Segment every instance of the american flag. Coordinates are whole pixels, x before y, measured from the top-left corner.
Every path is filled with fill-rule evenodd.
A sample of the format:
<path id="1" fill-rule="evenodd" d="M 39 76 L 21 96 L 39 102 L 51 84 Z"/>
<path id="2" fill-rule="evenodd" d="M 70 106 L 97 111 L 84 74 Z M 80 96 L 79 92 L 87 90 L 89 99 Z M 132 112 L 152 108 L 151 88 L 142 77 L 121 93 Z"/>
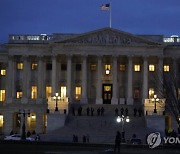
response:
<path id="1" fill-rule="evenodd" d="M 108 11 L 110 8 L 110 4 L 104 4 L 99 8 L 104 11 Z"/>

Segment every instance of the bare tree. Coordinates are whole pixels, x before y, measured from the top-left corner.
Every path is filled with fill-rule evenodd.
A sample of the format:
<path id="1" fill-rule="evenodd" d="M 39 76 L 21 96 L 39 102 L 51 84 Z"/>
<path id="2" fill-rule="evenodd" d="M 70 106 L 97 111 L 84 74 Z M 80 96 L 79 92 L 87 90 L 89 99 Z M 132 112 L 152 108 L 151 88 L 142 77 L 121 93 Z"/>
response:
<path id="1" fill-rule="evenodd" d="M 158 84 L 155 85 L 157 86 L 156 89 L 157 89 L 160 96 L 161 97 L 166 99 L 166 109 L 170 111 L 173 116 L 175 117 L 177 124 L 179 124 L 180 107 L 179 92 L 180 82 L 180 78 L 179 74 L 178 74 L 176 69 L 171 69 L 170 71 L 164 72 L 162 71 L 164 70 L 159 70 L 159 71 L 158 76 L 156 73 L 155 75 L 155 79 Z M 174 68 L 176 67 L 172 67 L 170 68 Z M 159 74 L 160 74 L 162 75 L 159 76 Z"/>

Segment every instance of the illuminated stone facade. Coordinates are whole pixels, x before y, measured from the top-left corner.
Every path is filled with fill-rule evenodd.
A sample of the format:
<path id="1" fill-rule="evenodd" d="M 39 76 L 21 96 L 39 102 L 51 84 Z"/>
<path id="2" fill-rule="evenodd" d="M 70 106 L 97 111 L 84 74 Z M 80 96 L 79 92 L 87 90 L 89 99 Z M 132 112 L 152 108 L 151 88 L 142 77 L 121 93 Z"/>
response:
<path id="1" fill-rule="evenodd" d="M 1 119 L 3 119 L 3 124 L 0 123 L 2 133 L 8 134 L 12 130 L 19 132 L 22 124 L 17 114 L 20 109 L 30 110 L 31 114 L 27 121 L 27 129 L 31 131 L 35 130 L 36 132 L 41 133 L 46 132 L 46 117 L 48 106 L 47 99 L 52 109 L 52 103 L 55 109 L 55 102 L 50 98 L 59 92 L 60 97 L 68 100 L 70 104 L 76 103 L 87 104 L 124 104 L 131 105 L 138 104 L 143 105 L 145 99 L 151 98 L 155 92 L 158 96 L 158 89 L 161 85 L 154 80 L 153 75 L 157 73 L 161 79 L 162 71 L 167 72 L 179 67 L 178 61 L 180 53 L 179 38 L 175 37 L 169 38 L 165 38 L 161 35 L 134 35 L 117 30 L 108 28 L 102 29 L 82 34 L 64 34 L 42 35 L 10 35 L 8 43 L 1 46 L 0 61 L 0 67 L 2 71 L 0 79 L 0 100 L 1 98 L 0 109 Z M 4 69 L 6 75 L 2 75 Z"/>

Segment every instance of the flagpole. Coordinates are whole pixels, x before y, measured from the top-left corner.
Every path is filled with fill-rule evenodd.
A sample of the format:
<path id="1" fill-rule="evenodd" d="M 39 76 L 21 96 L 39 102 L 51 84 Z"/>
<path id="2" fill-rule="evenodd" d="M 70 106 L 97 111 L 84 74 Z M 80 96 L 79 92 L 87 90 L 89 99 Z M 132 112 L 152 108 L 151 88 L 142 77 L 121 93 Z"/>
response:
<path id="1" fill-rule="evenodd" d="M 111 29 L 112 25 L 112 9 L 111 11 L 112 5 L 111 7 L 112 3 L 110 1 L 110 25 L 109 25 Z"/>

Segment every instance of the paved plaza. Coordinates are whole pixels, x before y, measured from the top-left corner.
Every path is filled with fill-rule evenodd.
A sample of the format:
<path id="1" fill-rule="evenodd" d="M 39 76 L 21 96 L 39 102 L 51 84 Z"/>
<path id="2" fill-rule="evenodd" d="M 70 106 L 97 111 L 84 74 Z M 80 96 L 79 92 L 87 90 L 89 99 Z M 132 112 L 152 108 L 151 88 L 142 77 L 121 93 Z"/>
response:
<path id="1" fill-rule="evenodd" d="M 43 142 L 16 142 L 7 142 L 1 141 L 0 145 L 1 153 L 2 154 L 9 154 L 13 153 L 24 154 L 70 154 L 108 154 L 114 153 L 113 150 L 114 145 L 112 144 L 71 144 L 63 143 Z M 125 145 L 121 145 L 121 149 L 120 153 L 123 154 L 157 154 L 161 153 L 166 154 L 179 154 L 180 152 L 180 148 L 175 146 L 161 146 L 157 148 L 153 149 L 151 149 L 146 145 L 127 145 L 123 144 Z"/>

